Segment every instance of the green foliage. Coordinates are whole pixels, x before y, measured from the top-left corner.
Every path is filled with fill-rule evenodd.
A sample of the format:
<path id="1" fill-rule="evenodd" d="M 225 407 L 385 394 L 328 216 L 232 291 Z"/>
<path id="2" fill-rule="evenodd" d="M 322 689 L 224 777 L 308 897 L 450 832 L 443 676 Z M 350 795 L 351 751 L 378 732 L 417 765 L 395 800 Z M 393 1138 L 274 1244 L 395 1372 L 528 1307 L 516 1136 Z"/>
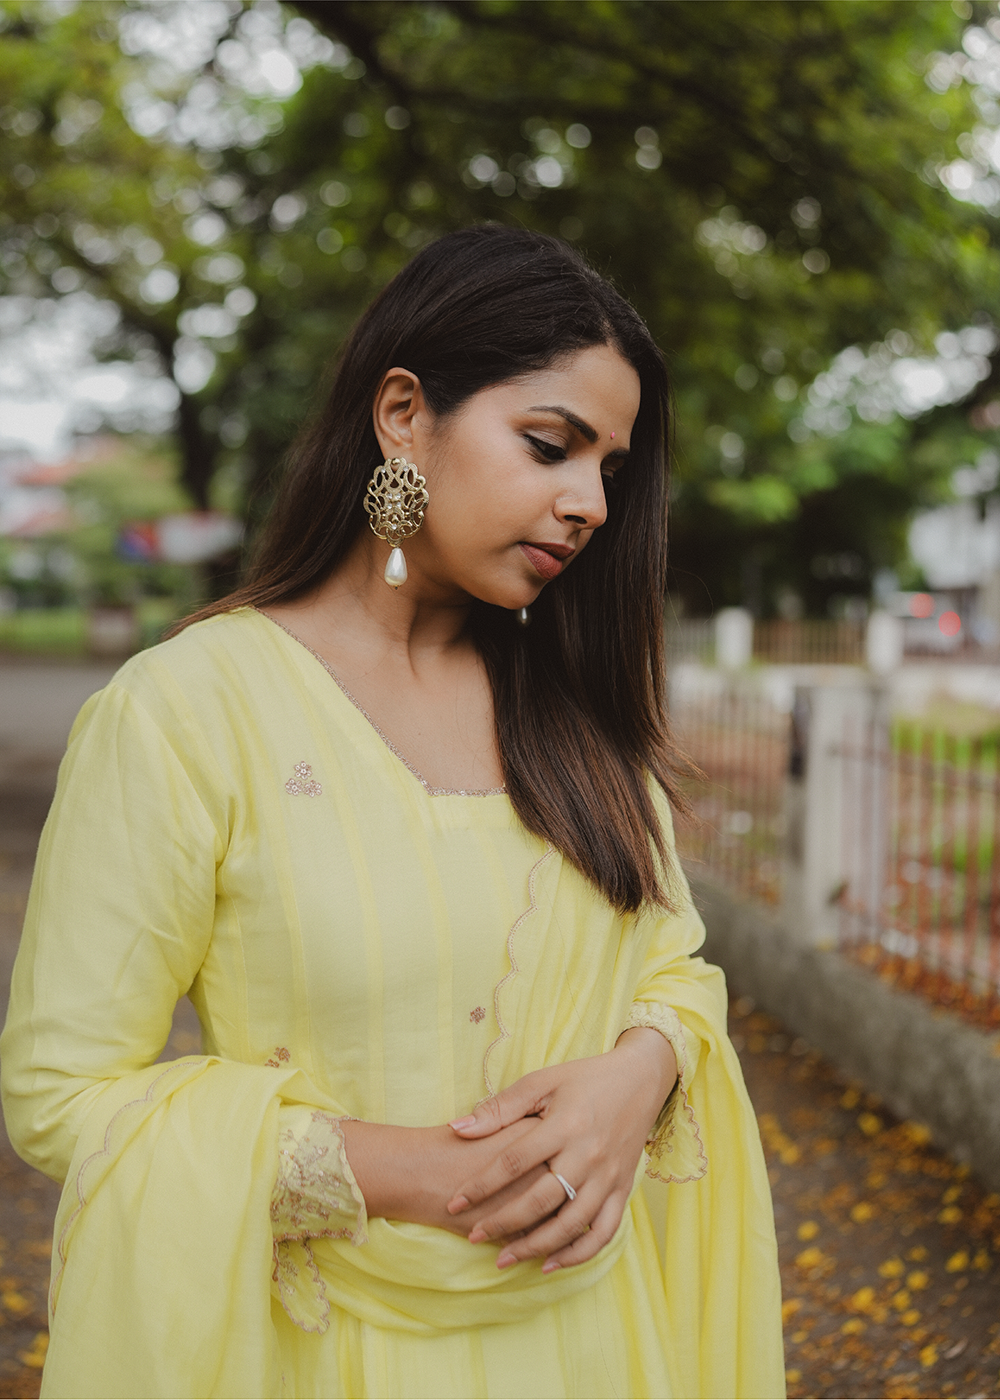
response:
<path id="1" fill-rule="evenodd" d="M 86 649 L 86 615 L 80 607 L 53 606 L 44 608 L 28 609 L 0 615 L 0 652 L 33 653 L 47 655 L 82 655 Z"/>
<path id="2" fill-rule="evenodd" d="M 182 392 L 179 435 L 183 482 L 197 504 L 206 504 L 220 467 L 231 490 L 238 479 L 252 518 L 263 508 L 283 451 L 307 411 L 317 376 L 370 296 L 429 238 L 485 218 L 528 225 L 572 239 L 621 286 L 648 319 L 672 366 L 677 405 L 672 587 L 695 612 L 742 599 L 768 611 L 781 587 L 797 589 L 812 611 L 824 612 L 835 592 L 866 592 L 872 571 L 905 556 L 905 522 L 914 508 L 939 498 L 971 432 L 964 420 L 940 413 L 928 427 L 860 422 L 829 439 L 799 429 L 806 385 L 846 345 L 880 340 L 899 326 L 926 352 L 938 331 L 993 317 L 1000 273 L 989 219 L 945 194 L 933 171 L 957 155 L 955 137 L 976 120 L 967 87 L 934 94 L 923 77 L 931 54 L 959 47 L 962 24 L 952 7 L 929 0 L 672 2 L 585 0 L 315 0 L 292 7 L 342 47 L 304 73 L 300 89 L 283 103 L 238 91 L 218 53 L 186 84 L 214 83 L 217 101 L 258 120 L 258 136 L 225 140 L 217 152 L 135 133 L 122 112 L 139 99 L 184 104 L 184 82 L 116 44 L 118 22 L 143 7 L 92 0 L 67 12 L 6 0 L 0 66 L 10 137 L 0 151 L 0 247 L 13 287 L 36 295 L 74 269 L 87 289 L 119 305 L 124 326 L 114 353 L 155 354 L 167 369 L 199 338 L 216 358 L 205 387 Z M 177 293 L 153 304 L 147 279 L 153 271 L 174 272 Z M 222 41 L 241 40 L 253 8 L 233 6 Z M 816 560 L 850 557 L 861 562 L 837 577 Z"/>

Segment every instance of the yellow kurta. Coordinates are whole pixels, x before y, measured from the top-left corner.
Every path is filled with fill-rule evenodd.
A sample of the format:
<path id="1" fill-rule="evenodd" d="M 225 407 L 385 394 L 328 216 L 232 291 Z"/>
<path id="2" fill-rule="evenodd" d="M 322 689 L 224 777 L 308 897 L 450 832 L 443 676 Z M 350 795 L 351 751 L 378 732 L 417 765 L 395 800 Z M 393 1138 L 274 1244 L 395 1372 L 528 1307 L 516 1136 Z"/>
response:
<path id="1" fill-rule="evenodd" d="M 42 842 L 2 1045 L 4 1103 L 11 1139 L 25 1159 L 66 1184 L 55 1231 L 51 1345 L 42 1388 L 46 1396 L 776 1396 L 783 1393 L 779 1290 L 769 1190 L 753 1115 L 726 1031 L 723 975 L 694 955 L 704 931 L 685 889 L 679 912 L 622 918 L 559 853 L 522 829 L 505 795 L 435 794 L 401 761 L 311 654 L 266 617 L 246 609 L 198 625 L 130 661 L 78 717 Z M 282 1131 L 314 1110 L 406 1126 L 441 1124 L 534 1069 L 610 1050 L 638 1004 L 656 1018 L 676 1016 L 682 1075 L 671 1116 L 615 1238 L 590 1264 L 542 1277 L 538 1260 L 498 1272 L 495 1248 L 427 1227 L 373 1219 L 364 1235 L 331 1228 L 309 1244 L 282 1245 L 276 1284 L 270 1207 Z M 157 1065 L 177 999 L 189 994 L 201 1020 L 204 1054 Z"/>

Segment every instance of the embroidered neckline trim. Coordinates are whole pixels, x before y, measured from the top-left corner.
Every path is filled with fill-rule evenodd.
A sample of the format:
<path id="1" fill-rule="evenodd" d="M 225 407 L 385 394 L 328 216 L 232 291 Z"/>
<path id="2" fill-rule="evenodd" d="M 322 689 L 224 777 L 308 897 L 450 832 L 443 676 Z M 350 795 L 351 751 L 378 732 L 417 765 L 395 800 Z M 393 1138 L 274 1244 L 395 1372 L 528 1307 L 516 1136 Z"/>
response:
<path id="1" fill-rule="evenodd" d="M 254 608 L 256 612 L 284 632 L 319 662 L 354 708 L 361 714 L 385 746 L 419 782 L 430 797 L 446 796 L 483 797 L 506 795 L 506 788 L 502 786 L 484 790 L 449 789 L 433 787 L 400 751 L 384 732 L 369 713 L 354 696 L 325 659 L 289 628 L 261 608 Z"/>

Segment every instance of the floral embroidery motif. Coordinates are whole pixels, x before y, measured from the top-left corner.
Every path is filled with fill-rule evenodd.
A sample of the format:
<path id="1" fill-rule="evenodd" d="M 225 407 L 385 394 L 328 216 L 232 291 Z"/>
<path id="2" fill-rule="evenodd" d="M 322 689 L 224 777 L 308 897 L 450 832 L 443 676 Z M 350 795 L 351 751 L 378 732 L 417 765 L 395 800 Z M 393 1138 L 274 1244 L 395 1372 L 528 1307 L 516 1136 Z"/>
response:
<path id="1" fill-rule="evenodd" d="M 678 1068 L 678 1079 L 652 1130 L 645 1147 L 649 1158 L 646 1174 L 654 1179 L 668 1183 L 682 1184 L 704 1178 L 709 1165 L 699 1127 L 688 1096 L 693 1070 L 684 1028 L 675 1010 L 666 1004 L 636 1002 L 631 1007 L 624 1029 L 639 1027 L 654 1029 L 664 1036 L 675 1052 Z"/>
<path id="2" fill-rule="evenodd" d="M 272 1056 L 265 1062 L 266 1066 L 271 1067 L 280 1068 L 282 1063 L 290 1061 L 291 1057 L 290 1051 L 286 1048 L 282 1046 L 276 1046 Z"/>
<path id="3" fill-rule="evenodd" d="M 290 637 L 312 655 L 328 673 L 344 696 L 365 719 L 386 747 L 416 779 L 430 796 L 472 796 L 481 797 L 505 795 L 507 789 L 503 786 L 484 790 L 453 790 L 433 787 L 405 757 L 382 730 L 369 713 L 351 693 L 325 659 L 310 647 L 290 629 L 259 607 L 257 611 Z"/>
<path id="4" fill-rule="evenodd" d="M 470 1012 L 469 1017 L 470 1021 L 478 1024 L 484 1019 L 486 1014 L 485 1009 L 481 1006 L 477 1006 Z"/>
<path id="5" fill-rule="evenodd" d="M 319 1238 L 349 1238 L 356 1246 L 366 1243 L 367 1215 L 363 1198 L 347 1160 L 340 1119 L 316 1110 L 305 1133 L 298 1136 L 289 1128 L 279 1133 L 279 1168 L 270 1207 L 274 1245 L 274 1264 L 272 1278 L 283 1306 L 291 1320 L 303 1330 L 323 1334 L 329 1326 L 330 1306 L 323 1280 L 312 1253 L 311 1240 Z"/>
<path id="6" fill-rule="evenodd" d="M 319 782 L 312 779 L 312 766 L 304 761 L 296 764 L 294 768 L 294 776 L 285 783 L 285 790 L 291 795 L 304 795 L 310 797 L 317 797 L 322 795 L 322 786 Z"/>

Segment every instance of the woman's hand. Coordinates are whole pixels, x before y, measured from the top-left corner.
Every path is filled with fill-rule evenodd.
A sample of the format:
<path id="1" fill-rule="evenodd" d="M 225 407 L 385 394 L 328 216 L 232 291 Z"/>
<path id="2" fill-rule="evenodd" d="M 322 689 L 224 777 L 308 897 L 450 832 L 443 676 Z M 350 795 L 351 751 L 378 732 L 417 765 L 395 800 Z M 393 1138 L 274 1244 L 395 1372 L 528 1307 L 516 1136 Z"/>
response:
<path id="1" fill-rule="evenodd" d="M 447 1204 L 455 1219 L 478 1218 L 469 1241 L 508 1240 L 497 1261 L 499 1268 L 533 1257 L 545 1256 L 544 1273 L 591 1259 L 612 1238 L 620 1223 L 646 1139 L 677 1078 L 676 1058 L 668 1042 L 655 1029 L 633 1028 L 624 1033 L 609 1053 L 533 1072 L 479 1107 L 472 1116 L 450 1125 L 462 1138 L 491 1141 L 501 1148 L 478 1170 L 472 1172 Z M 577 1192 L 571 1202 L 553 1172 L 561 1174 Z M 506 1136 L 518 1125 L 523 1130 L 515 1137 Z"/>
<path id="2" fill-rule="evenodd" d="M 347 1156 L 371 1218 L 381 1217 L 435 1226 L 467 1237 L 487 1211 L 500 1211 L 537 1184 L 549 1171 L 543 1164 L 528 1170 L 518 1179 L 502 1185 L 492 1198 L 466 1210 L 450 1211 L 447 1204 L 471 1175 L 483 1175 L 504 1152 L 516 1152 L 521 1139 L 531 1130 L 531 1120 L 518 1119 L 505 1127 L 463 1141 L 450 1127 L 410 1128 L 346 1119 L 341 1122 Z"/>

